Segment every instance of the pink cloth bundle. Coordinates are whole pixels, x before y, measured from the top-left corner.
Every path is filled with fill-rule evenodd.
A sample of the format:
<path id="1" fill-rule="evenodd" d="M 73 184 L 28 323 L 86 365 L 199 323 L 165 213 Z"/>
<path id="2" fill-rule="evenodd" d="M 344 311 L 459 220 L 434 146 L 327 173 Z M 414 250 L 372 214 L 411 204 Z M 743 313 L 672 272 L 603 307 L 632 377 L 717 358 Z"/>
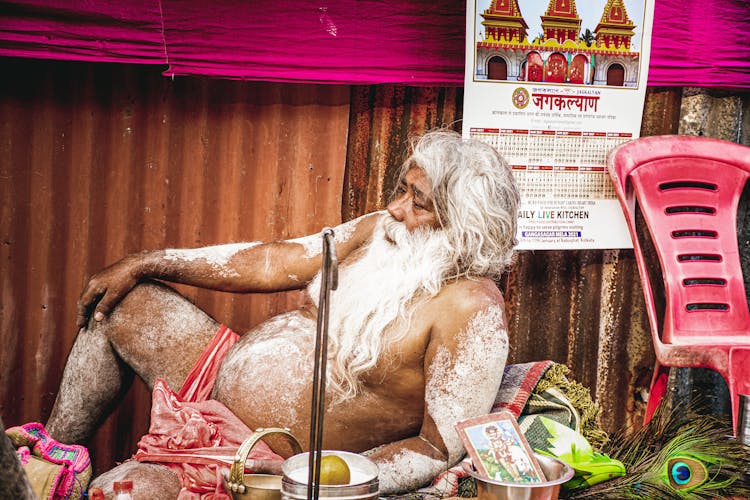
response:
<path id="1" fill-rule="evenodd" d="M 253 432 L 225 406 L 217 401 L 208 399 L 222 359 L 239 336 L 223 325 L 206 348 L 184 383 L 179 393 L 172 392 L 164 380 L 157 379 L 152 396 L 151 422 L 148 434 L 142 437 L 138 444 L 138 450 L 134 458 L 142 462 L 157 462 L 167 466 L 179 476 L 183 486 L 178 499 L 231 500 L 222 485 L 221 474 L 228 470 L 240 445 Z M 249 459 L 275 460 L 283 461 L 282 457 L 276 454 L 263 442 L 259 442 L 250 453 Z"/>

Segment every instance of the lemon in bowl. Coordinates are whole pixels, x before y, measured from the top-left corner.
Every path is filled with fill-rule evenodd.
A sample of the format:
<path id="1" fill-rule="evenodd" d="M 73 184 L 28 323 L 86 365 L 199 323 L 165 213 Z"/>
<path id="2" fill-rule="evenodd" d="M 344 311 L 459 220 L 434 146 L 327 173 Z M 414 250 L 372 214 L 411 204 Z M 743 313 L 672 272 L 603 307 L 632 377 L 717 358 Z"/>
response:
<path id="1" fill-rule="evenodd" d="M 338 456 L 333 454 L 329 455 L 326 455 L 321 458 L 320 469 L 320 484 L 325 485 L 344 485 L 349 483 L 351 475 L 349 466 L 345 460 Z"/>

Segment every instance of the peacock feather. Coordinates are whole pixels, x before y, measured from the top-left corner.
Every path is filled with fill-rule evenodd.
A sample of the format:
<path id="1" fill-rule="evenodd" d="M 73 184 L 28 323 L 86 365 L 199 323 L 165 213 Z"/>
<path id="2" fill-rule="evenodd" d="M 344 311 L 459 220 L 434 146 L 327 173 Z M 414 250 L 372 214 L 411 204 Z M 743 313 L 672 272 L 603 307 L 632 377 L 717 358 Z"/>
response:
<path id="1" fill-rule="evenodd" d="M 750 449 L 732 437 L 732 429 L 715 416 L 698 413 L 698 404 L 680 405 L 670 410 L 661 405 L 650 422 L 628 436 L 615 436 L 601 451 L 607 455 L 622 462 L 627 470 L 626 475 L 583 489 L 568 491 L 565 497 L 570 499 L 593 498 L 604 500 L 640 499 L 645 498 L 654 500 L 681 499 L 692 500 L 728 497 L 750 497 L 750 489 L 745 477 L 746 471 L 750 471 Z"/>

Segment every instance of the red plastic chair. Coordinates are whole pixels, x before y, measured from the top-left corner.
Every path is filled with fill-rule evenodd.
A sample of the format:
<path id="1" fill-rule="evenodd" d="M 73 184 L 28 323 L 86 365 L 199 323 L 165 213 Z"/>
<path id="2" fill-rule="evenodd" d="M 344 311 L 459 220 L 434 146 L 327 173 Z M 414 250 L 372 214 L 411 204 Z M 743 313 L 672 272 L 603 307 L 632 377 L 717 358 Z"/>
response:
<path id="1" fill-rule="evenodd" d="M 638 139 L 614 148 L 607 157 L 608 170 L 624 213 L 634 246 L 657 360 L 644 421 L 649 421 L 666 392 L 668 367 L 686 367 L 709 368 L 722 375 L 730 391 L 733 424 L 736 435 L 739 394 L 750 394 L 750 318 L 739 257 L 736 225 L 738 204 L 750 172 L 750 148 L 726 141 L 699 137 L 675 136 L 658 136 Z M 640 209 L 660 263 L 665 297 L 663 319 L 655 304 L 655 291 L 644 256 L 644 249 L 636 231 L 636 204 Z"/>

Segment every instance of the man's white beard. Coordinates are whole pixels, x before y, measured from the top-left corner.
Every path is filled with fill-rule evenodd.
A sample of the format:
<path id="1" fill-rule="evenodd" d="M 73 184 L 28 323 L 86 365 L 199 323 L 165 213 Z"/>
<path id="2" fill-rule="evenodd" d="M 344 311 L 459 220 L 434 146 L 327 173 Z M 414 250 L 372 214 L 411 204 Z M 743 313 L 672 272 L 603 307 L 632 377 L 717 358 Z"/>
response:
<path id="1" fill-rule="evenodd" d="M 339 269 L 338 289 L 331 293 L 329 317 L 328 386 L 338 402 L 358 395 L 362 376 L 376 366 L 384 349 L 402 339 L 408 332 L 412 313 L 417 305 L 438 293 L 452 264 L 452 250 L 443 231 L 422 227 L 410 233 L 403 224 L 386 214 L 375 229 L 372 240 L 354 260 L 350 257 Z M 320 272 L 307 288 L 316 306 L 319 298 Z"/>

